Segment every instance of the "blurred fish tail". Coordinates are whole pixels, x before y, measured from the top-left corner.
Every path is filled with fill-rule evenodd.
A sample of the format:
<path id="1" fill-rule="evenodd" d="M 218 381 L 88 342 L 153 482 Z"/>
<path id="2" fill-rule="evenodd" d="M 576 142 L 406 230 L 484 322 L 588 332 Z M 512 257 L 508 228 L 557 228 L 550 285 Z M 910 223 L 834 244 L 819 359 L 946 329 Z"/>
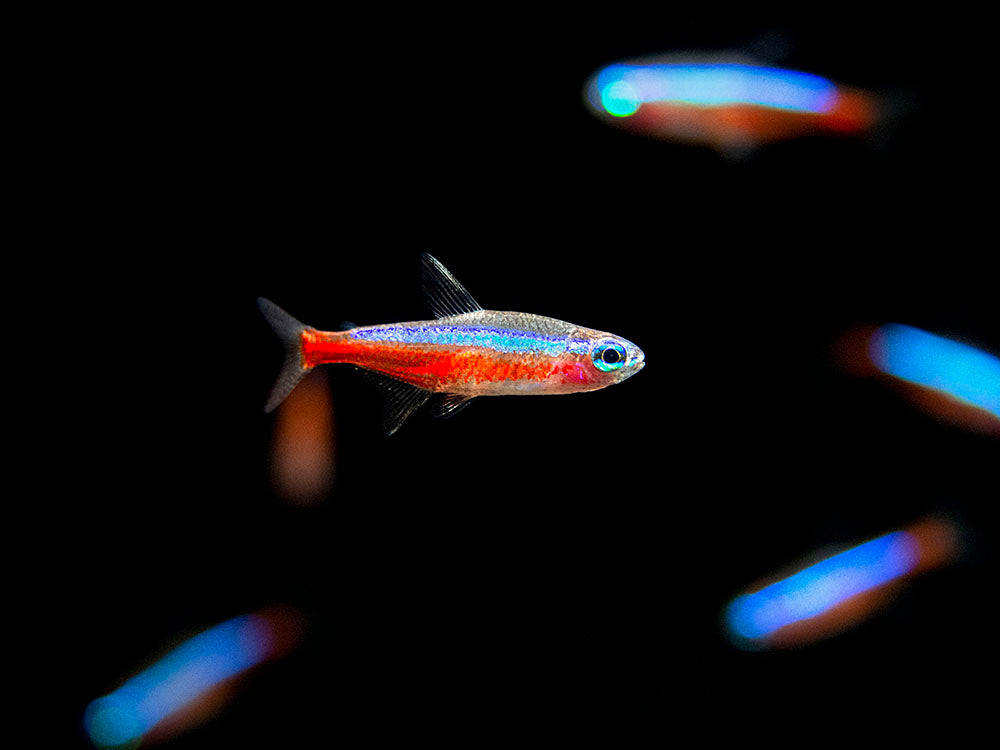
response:
<path id="1" fill-rule="evenodd" d="M 285 356 L 284 363 L 265 406 L 265 412 L 271 412 L 284 400 L 311 368 L 303 363 L 301 335 L 307 327 L 268 299 L 258 298 L 258 307 L 284 346 Z"/>

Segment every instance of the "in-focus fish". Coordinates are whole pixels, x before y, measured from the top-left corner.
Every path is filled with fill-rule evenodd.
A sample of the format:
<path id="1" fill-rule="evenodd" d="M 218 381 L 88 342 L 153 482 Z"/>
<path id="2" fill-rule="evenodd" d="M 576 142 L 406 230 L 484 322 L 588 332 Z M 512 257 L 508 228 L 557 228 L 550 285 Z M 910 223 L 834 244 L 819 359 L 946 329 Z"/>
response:
<path id="1" fill-rule="evenodd" d="M 574 393 L 599 389 L 625 380 L 644 367 L 644 354 L 638 347 L 623 338 L 540 315 L 483 309 L 445 267 L 429 254 L 423 256 L 423 295 L 436 319 L 360 327 L 339 331 L 321 331 L 302 324 L 266 298 L 257 299 L 260 309 L 285 346 L 286 360 L 264 410 L 274 410 L 308 371 L 319 364 L 348 363 L 385 377 L 377 378 L 388 391 L 384 427 L 387 434 L 393 434 L 411 414 L 435 394 L 440 394 L 435 413 L 440 416 L 453 414 L 476 396 Z"/>

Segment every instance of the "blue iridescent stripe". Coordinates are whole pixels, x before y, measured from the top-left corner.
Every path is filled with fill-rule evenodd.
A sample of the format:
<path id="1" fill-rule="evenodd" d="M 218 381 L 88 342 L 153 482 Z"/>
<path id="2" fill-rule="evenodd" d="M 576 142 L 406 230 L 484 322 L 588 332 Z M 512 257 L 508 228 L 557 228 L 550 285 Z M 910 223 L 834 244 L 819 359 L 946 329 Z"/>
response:
<path id="1" fill-rule="evenodd" d="M 691 63 L 687 64 L 611 65 L 598 73 L 596 84 L 604 110 L 615 116 L 627 116 L 633 114 L 641 104 L 649 102 L 676 102 L 689 105 L 712 107 L 746 104 L 795 111 L 822 113 L 830 111 L 836 102 L 836 85 L 826 79 L 804 72 L 733 63 Z"/>
<path id="2" fill-rule="evenodd" d="M 465 347 L 482 347 L 505 353 L 537 353 L 554 356 L 564 353 L 585 354 L 589 351 L 589 342 L 582 340 L 516 330 L 502 329 L 485 326 L 463 326 L 436 325 L 432 326 L 392 326 L 354 329 L 349 335 L 355 339 L 371 341 Z"/>

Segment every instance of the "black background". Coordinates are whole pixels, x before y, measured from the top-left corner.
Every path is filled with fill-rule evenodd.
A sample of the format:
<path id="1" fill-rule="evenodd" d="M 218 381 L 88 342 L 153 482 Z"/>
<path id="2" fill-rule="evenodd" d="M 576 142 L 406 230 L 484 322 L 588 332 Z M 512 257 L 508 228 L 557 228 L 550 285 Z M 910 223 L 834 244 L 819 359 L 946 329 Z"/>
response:
<path id="1" fill-rule="evenodd" d="M 459 733 L 474 741 L 503 731 L 641 731 L 660 740 L 692 725 L 710 733 L 850 722 L 872 712 L 888 727 L 974 718 L 985 700 L 973 677 L 993 644 L 983 598 L 992 587 L 997 441 L 935 421 L 881 383 L 852 379 L 834 365 L 830 344 L 851 324 L 896 320 L 1000 349 L 983 174 L 991 140 L 975 97 L 988 78 L 972 19 L 854 15 L 809 20 L 688 16 L 618 6 L 569 14 L 399 14 L 388 9 L 311 16 L 266 12 L 62 19 L 74 50 L 57 74 L 56 118 L 46 124 L 56 176 L 46 184 L 63 206 L 40 224 L 38 245 L 67 241 L 76 252 L 53 268 L 66 309 L 57 375 L 74 414 L 47 442 L 66 490 L 65 596 L 56 603 L 71 666 L 69 718 L 81 743 L 81 711 L 181 636 L 273 602 L 299 606 L 311 625 L 298 651 L 253 673 L 221 716 L 173 742 L 174 747 L 337 745 L 348 738 L 405 739 Z M 333 494 L 318 507 L 294 508 L 277 501 L 267 478 L 271 417 L 261 409 L 280 362 L 279 347 L 254 305 L 262 294 L 316 327 L 420 319 L 419 254 L 434 253 L 485 307 L 536 312 L 620 334 L 645 349 L 647 368 L 618 388 L 546 399 L 481 399 L 450 421 L 418 415 L 391 439 L 379 435 L 380 399 L 347 368 L 328 367 L 335 401 L 337 473 Z M 732 49 L 882 93 L 901 115 L 866 140 L 801 139 L 731 162 L 708 149 L 636 138 L 595 120 L 582 104 L 582 84 L 603 63 L 657 52 Z M 718 623 L 723 605 L 743 587 L 827 545 L 857 542 L 930 514 L 944 514 L 969 530 L 969 553 L 960 564 L 918 579 L 884 613 L 831 640 L 788 653 L 748 653 L 732 649 Z"/>

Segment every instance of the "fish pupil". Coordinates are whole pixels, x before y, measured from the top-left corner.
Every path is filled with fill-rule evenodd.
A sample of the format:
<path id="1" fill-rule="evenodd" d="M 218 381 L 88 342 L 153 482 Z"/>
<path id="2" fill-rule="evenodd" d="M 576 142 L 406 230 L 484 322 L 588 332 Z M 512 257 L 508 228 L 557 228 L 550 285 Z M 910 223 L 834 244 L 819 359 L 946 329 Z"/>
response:
<path id="1" fill-rule="evenodd" d="M 610 364 L 614 364 L 618 362 L 620 358 L 619 353 L 615 349 L 609 348 L 602 353 L 602 358 L 605 363 Z"/>

